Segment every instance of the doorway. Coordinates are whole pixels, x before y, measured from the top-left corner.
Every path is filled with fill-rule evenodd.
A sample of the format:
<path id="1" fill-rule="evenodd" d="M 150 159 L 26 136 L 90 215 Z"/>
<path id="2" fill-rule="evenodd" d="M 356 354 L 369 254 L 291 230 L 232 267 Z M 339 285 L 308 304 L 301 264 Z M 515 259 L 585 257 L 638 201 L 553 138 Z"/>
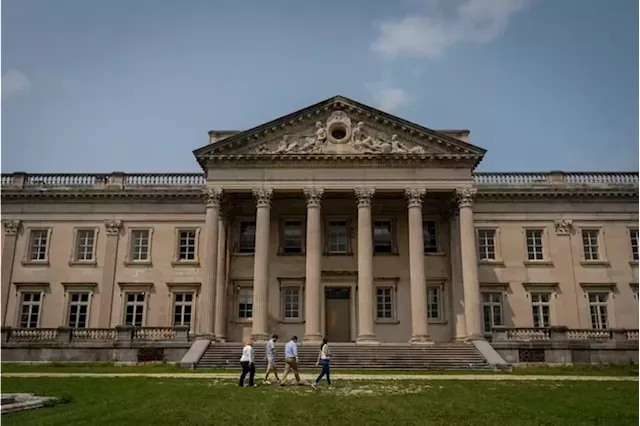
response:
<path id="1" fill-rule="evenodd" d="M 325 319 L 326 335 L 330 342 L 351 342 L 350 332 L 351 328 L 350 319 L 350 297 L 351 289 L 348 287 L 339 287 L 337 288 L 325 288 Z"/>

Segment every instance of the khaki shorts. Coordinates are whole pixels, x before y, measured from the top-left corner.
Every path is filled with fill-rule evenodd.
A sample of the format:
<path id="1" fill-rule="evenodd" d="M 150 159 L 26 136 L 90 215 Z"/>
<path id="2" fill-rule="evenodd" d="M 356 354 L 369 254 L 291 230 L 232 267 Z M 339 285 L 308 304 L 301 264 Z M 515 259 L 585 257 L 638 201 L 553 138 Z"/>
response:
<path id="1" fill-rule="evenodd" d="M 277 368 L 275 359 L 268 359 L 267 362 L 267 369 L 275 369 Z"/>

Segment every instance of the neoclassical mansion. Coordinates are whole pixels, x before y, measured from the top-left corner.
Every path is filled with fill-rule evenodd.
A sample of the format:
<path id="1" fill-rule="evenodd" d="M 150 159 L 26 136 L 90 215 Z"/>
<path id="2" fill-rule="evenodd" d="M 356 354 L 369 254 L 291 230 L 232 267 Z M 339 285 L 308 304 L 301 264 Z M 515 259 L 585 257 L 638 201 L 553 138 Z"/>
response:
<path id="1" fill-rule="evenodd" d="M 419 343 L 482 339 L 496 326 L 525 327 L 566 326 L 573 329 L 638 328 L 638 173 L 473 173 L 486 151 L 470 143 L 468 130 L 431 130 L 351 100 L 340 95 L 245 131 L 211 131 L 209 144 L 193 151 L 203 174 L 30 174 L 19 172 L 2 175 L 2 325 L 20 328 L 56 327 L 109 328 L 120 325 L 151 326 L 189 325 L 193 335 L 237 342 L 250 335 L 260 340 L 275 332 L 284 338 L 295 334 L 304 342 L 316 342 L 325 335 L 332 341 L 371 344 L 390 342 Z"/>

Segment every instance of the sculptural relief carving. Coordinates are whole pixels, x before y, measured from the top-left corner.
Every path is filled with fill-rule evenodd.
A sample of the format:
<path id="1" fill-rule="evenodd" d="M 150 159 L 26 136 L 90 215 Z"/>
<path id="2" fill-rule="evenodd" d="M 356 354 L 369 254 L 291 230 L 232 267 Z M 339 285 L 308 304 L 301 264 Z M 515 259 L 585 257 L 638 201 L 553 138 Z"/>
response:
<path id="1" fill-rule="evenodd" d="M 261 188 L 255 188 L 251 191 L 256 200 L 257 207 L 270 207 L 271 203 L 271 199 L 273 194 L 273 189 L 268 187 Z"/>
<path id="2" fill-rule="evenodd" d="M 572 220 L 555 220 L 554 223 L 555 228 L 557 236 L 558 235 L 570 235 L 572 227 L 573 227 L 572 222 Z"/>
<path id="3" fill-rule="evenodd" d="M 5 235 L 17 235 L 18 232 L 21 224 L 20 220 L 7 220 L 3 221 L 3 228 Z"/>
<path id="4" fill-rule="evenodd" d="M 354 188 L 354 192 L 357 202 L 358 207 L 371 207 L 371 201 L 375 193 L 375 189 L 371 188 Z"/>
<path id="5" fill-rule="evenodd" d="M 323 188 L 309 187 L 311 188 L 303 188 L 303 192 L 306 198 L 307 203 L 307 207 L 318 207 L 320 206 L 324 190 Z"/>
<path id="6" fill-rule="evenodd" d="M 426 189 L 405 189 L 405 196 L 407 200 L 409 208 L 414 207 L 422 207 L 423 201 L 426 194 Z"/>
<path id="7" fill-rule="evenodd" d="M 108 235 L 118 235 L 122 227 L 122 220 L 104 220 L 104 224 L 107 236 Z"/>
<path id="8" fill-rule="evenodd" d="M 219 207 L 222 201 L 223 191 L 219 188 L 208 188 L 203 190 L 203 195 L 206 207 Z"/>
<path id="9" fill-rule="evenodd" d="M 472 205 L 474 197 L 477 193 L 477 188 L 456 188 L 456 195 L 459 207 L 467 207 Z"/>

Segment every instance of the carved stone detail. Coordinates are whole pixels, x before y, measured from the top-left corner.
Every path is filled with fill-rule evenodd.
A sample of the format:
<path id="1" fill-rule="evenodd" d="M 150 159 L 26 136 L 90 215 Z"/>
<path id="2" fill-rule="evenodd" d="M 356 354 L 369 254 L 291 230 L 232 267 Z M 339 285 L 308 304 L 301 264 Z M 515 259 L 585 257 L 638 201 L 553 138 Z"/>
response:
<path id="1" fill-rule="evenodd" d="M 321 205 L 321 201 L 323 196 L 324 190 L 323 188 L 317 188 L 312 187 L 308 188 L 303 188 L 303 192 L 306 198 L 307 207 L 318 207 Z"/>
<path id="2" fill-rule="evenodd" d="M 357 202 L 358 207 L 371 207 L 371 201 L 375 193 L 375 189 L 371 188 L 355 188 L 354 191 Z"/>
<path id="3" fill-rule="evenodd" d="M 570 235 L 573 225 L 572 220 L 555 220 L 554 223 L 555 228 L 557 236 L 558 235 Z"/>
<path id="4" fill-rule="evenodd" d="M 271 199 L 273 194 L 273 189 L 268 187 L 263 188 L 254 188 L 252 191 L 253 196 L 256 198 L 257 207 L 270 207 L 271 203 Z"/>
<path id="5" fill-rule="evenodd" d="M 108 235 L 117 235 L 119 234 L 122 227 L 122 220 L 104 220 L 104 224 L 107 236 Z"/>
<path id="6" fill-rule="evenodd" d="M 223 190 L 219 188 L 207 188 L 203 190 L 203 194 L 204 200 L 206 207 L 220 207 L 222 200 L 223 194 Z"/>
<path id="7" fill-rule="evenodd" d="M 17 235 L 18 232 L 20 228 L 21 221 L 19 220 L 6 220 L 2 222 L 3 224 L 3 228 L 5 236 L 6 235 Z"/>
<path id="8" fill-rule="evenodd" d="M 456 195 L 458 202 L 459 207 L 467 207 L 473 205 L 473 200 L 477 193 L 477 188 L 456 188 Z"/>
<path id="9" fill-rule="evenodd" d="M 426 194 L 426 189 L 405 189 L 405 196 L 407 200 L 409 208 L 414 207 L 422 207 L 424 198 Z"/>

